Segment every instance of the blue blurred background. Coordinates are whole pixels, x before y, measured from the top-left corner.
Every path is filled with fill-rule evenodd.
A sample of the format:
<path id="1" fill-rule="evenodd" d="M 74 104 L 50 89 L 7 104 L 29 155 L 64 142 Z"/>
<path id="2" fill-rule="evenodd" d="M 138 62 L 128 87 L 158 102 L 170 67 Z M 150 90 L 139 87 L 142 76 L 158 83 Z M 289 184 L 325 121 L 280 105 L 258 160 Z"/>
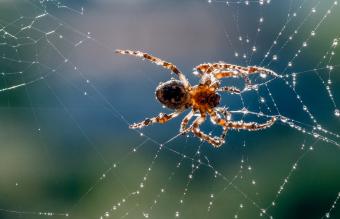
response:
<path id="1" fill-rule="evenodd" d="M 194 0 L 182 1 L 129 0 L 125 1 L 17 1 L 0 1 L 0 70 L 3 74 L 0 83 L 0 110 L 0 218 L 65 218 L 65 215 L 40 215 L 48 212 L 69 214 L 68 218 L 97 218 L 101 216 L 115 218 L 175 218 L 177 213 L 181 218 L 244 218 L 261 218 L 261 209 L 268 209 L 262 217 L 287 218 L 321 218 L 329 209 L 340 191 L 339 146 L 321 141 L 279 122 L 269 129 L 258 132 L 230 131 L 225 146 L 216 149 L 192 136 L 179 136 L 169 142 L 159 151 L 160 145 L 178 134 L 179 124 L 185 114 L 164 125 L 155 125 L 142 129 L 143 135 L 128 128 L 128 123 L 138 121 L 165 111 L 154 98 L 155 86 L 175 76 L 160 67 L 135 58 L 115 55 L 114 48 L 142 50 L 174 63 L 182 70 L 194 85 L 199 80 L 191 73 L 194 66 L 204 62 L 224 61 L 240 65 L 266 65 L 280 74 L 308 71 L 297 75 L 297 83 L 295 92 L 279 78 L 256 90 L 243 93 L 244 106 L 239 96 L 223 94 L 222 105 L 238 111 L 243 107 L 256 112 L 262 111 L 266 115 L 278 115 L 270 94 L 281 114 L 300 123 L 314 125 L 297 98 L 297 93 L 321 127 L 339 134 L 339 118 L 334 115 L 335 108 L 322 81 L 328 81 L 328 70 L 310 71 L 315 68 L 338 64 L 339 56 L 335 47 L 335 54 L 329 64 L 327 52 L 340 32 L 338 22 L 340 18 L 339 10 L 332 1 L 274 1 L 270 3 L 230 4 Z M 331 73 L 332 89 L 336 104 L 340 102 L 339 70 L 336 66 Z M 279 59 L 271 63 L 271 58 L 261 61 L 277 35 L 285 27 L 270 56 L 277 55 Z M 311 37 L 311 32 L 330 8 L 332 13 L 317 28 L 315 36 Z M 291 67 L 284 71 L 288 63 L 301 47 L 302 50 Z M 205 132 L 220 130 L 208 123 L 203 126 Z M 331 213 L 332 218 L 340 218 L 340 208 L 335 208 Z M 261 122 L 263 118 L 248 116 L 244 120 Z M 284 179 L 289 179 L 282 192 L 277 196 Z M 223 83 L 242 85 L 239 81 L 230 80 Z M 266 80 L 255 77 L 253 82 L 262 83 Z M 7 89 L 23 83 L 29 84 L 15 89 Z M 339 144 L 339 138 L 325 134 Z M 293 79 L 288 76 L 287 81 L 291 84 Z M 291 171 L 296 162 L 298 169 Z M 240 115 L 235 115 L 233 119 L 241 119 Z M 307 39 L 308 46 L 302 48 Z M 256 53 L 251 51 L 256 45 Z M 258 101 L 262 97 L 266 103 Z M 287 18 L 292 20 L 286 25 Z"/>

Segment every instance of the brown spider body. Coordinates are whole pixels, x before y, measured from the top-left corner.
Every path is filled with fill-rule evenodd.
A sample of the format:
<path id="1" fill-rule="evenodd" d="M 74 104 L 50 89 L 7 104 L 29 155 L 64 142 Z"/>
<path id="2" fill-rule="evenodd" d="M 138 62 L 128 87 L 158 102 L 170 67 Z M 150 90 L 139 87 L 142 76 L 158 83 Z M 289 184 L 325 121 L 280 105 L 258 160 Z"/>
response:
<path id="1" fill-rule="evenodd" d="M 222 145 L 228 129 L 245 130 L 254 131 L 267 128 L 273 125 L 277 117 L 272 117 L 267 122 L 259 124 L 254 122 L 231 121 L 231 113 L 224 108 L 218 107 L 221 98 L 218 92 L 228 92 L 232 94 L 241 94 L 240 90 L 234 87 L 220 87 L 220 79 L 228 77 L 242 77 L 245 81 L 246 85 L 250 85 L 250 81 L 248 77 L 250 74 L 259 73 L 263 76 L 268 75 L 279 77 L 275 72 L 265 68 L 255 66 L 243 67 L 222 62 L 214 63 L 207 63 L 196 66 L 194 74 L 201 78 L 199 85 L 191 86 L 182 72 L 174 64 L 162 60 L 149 54 L 138 51 L 124 50 L 116 50 L 116 53 L 135 56 L 145 59 L 170 70 L 178 76 L 179 80 L 172 79 L 164 83 L 160 83 L 155 92 L 156 98 L 166 107 L 175 111 L 170 114 L 161 113 L 157 116 L 152 118 L 146 118 L 144 121 L 130 125 L 130 128 L 141 128 L 156 123 L 165 123 L 171 119 L 176 117 L 191 107 L 191 111 L 186 115 L 182 121 L 180 131 L 182 133 L 186 133 L 190 131 L 202 140 L 206 141 L 215 147 L 218 147 Z M 212 122 L 220 126 L 224 129 L 220 137 L 213 137 L 202 132 L 199 127 L 206 119 L 208 114 Z M 194 116 L 196 117 L 191 126 L 187 127 L 190 121 Z"/>
<path id="2" fill-rule="evenodd" d="M 199 85 L 192 87 L 193 88 L 189 91 L 190 97 L 190 104 L 193 110 L 196 111 L 203 112 L 203 113 L 211 111 L 211 110 L 219 105 L 221 97 L 220 96 L 216 91 L 215 89 L 206 85 Z"/>
<path id="3" fill-rule="evenodd" d="M 175 80 L 171 80 L 160 84 L 156 89 L 156 97 L 162 104 L 168 108 L 173 109 L 179 109 L 184 108 L 186 109 L 192 107 L 196 111 L 204 112 L 208 112 L 209 110 L 218 106 L 220 102 L 220 96 L 215 90 L 215 89 L 210 87 L 206 85 L 199 85 L 191 87 L 186 89 L 181 81 Z"/>

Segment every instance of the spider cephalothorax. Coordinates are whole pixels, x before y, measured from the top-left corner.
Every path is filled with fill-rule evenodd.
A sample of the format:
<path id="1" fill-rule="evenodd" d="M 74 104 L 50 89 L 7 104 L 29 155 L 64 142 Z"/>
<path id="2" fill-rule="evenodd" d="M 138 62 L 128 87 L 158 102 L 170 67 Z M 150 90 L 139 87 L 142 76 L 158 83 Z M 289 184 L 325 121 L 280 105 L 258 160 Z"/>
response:
<path id="1" fill-rule="evenodd" d="M 245 130 L 253 131 L 267 128 L 274 124 L 277 118 L 273 117 L 266 122 L 260 124 L 253 122 L 231 121 L 231 113 L 224 108 L 218 107 L 221 98 L 218 92 L 228 92 L 234 94 L 242 92 L 234 87 L 220 87 L 220 79 L 228 77 L 243 77 L 248 87 L 251 81 L 247 78 L 250 74 L 259 73 L 262 75 L 270 75 L 278 77 L 276 73 L 268 69 L 255 66 L 243 67 L 222 62 L 214 63 L 207 63 L 199 65 L 194 68 L 195 74 L 201 78 L 200 83 L 192 87 L 184 75 L 175 65 L 143 52 L 127 50 L 116 50 L 116 53 L 136 56 L 150 61 L 165 68 L 169 69 L 178 76 L 179 80 L 172 79 L 159 85 L 156 89 L 156 98 L 165 106 L 176 111 L 169 114 L 161 113 L 157 116 L 152 118 L 148 118 L 141 122 L 130 125 L 130 128 L 141 128 L 156 123 L 164 123 L 177 116 L 190 107 L 191 110 L 182 121 L 180 129 L 180 133 L 192 132 L 201 139 L 211 144 L 216 148 L 222 145 L 228 129 Z M 209 115 L 213 123 L 223 127 L 223 133 L 218 137 L 213 137 L 202 132 L 199 127 L 206 119 L 207 115 Z M 190 120 L 197 115 L 191 126 L 187 127 Z"/>

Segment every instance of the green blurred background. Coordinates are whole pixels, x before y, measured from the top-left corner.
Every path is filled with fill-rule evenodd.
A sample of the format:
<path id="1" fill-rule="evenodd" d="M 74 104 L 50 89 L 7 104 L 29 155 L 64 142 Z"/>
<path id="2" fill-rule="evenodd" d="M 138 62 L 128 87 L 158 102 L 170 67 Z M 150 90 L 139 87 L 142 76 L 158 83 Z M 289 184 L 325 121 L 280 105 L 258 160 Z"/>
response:
<path id="1" fill-rule="evenodd" d="M 308 45 L 285 73 L 289 74 L 314 69 L 329 49 L 333 41 L 339 34 L 340 11 L 336 6 L 317 29 L 315 37 L 310 37 L 310 33 L 334 3 L 330 1 L 273 1 L 260 7 L 259 2 L 248 5 L 200 1 L 158 1 L 154 0 L 128 1 L 6 1 L 0 1 L 0 54 L 1 89 L 24 83 L 30 84 L 15 89 L 3 90 L 0 94 L 0 218 L 65 218 L 65 215 L 40 216 L 40 212 L 69 213 L 68 218 L 145 218 L 175 218 L 178 211 L 180 218 L 247 218 L 260 218 L 261 208 L 267 209 L 275 199 L 275 206 L 270 207 L 262 217 L 287 218 L 322 218 L 329 209 L 340 191 L 340 152 L 338 146 L 320 141 L 279 122 L 269 129 L 254 133 L 230 131 L 223 147 L 215 149 L 193 137 L 180 136 L 169 142 L 159 152 L 160 144 L 167 141 L 177 134 L 180 122 L 184 115 L 164 125 L 156 125 L 143 129 L 144 136 L 128 128 L 128 123 L 141 120 L 165 110 L 154 99 L 154 90 L 159 82 L 169 80 L 172 75 L 159 67 L 131 57 L 119 57 L 112 52 L 117 48 L 142 50 L 174 63 L 184 72 L 193 84 L 199 82 L 191 73 L 194 66 L 204 62 L 224 61 L 240 65 L 259 64 L 281 29 L 285 28 L 272 54 L 278 55 L 278 60 L 270 64 L 268 60 L 263 63 L 281 74 L 304 41 L 308 39 Z M 334 115 L 334 108 L 323 83 L 314 71 L 298 74 L 295 93 L 281 79 L 270 82 L 268 87 L 281 114 L 302 123 L 313 124 L 296 97 L 297 93 L 322 127 L 335 133 L 340 133 L 339 118 Z M 265 86 L 261 86 L 257 92 L 251 91 L 243 95 L 245 105 L 249 110 L 269 114 L 278 114 Z M 335 102 L 339 104 L 340 90 L 339 68 L 335 67 L 331 74 L 332 86 Z M 243 107 L 239 97 L 225 94 L 221 104 L 234 110 Z M 338 50 L 334 49 L 335 54 L 330 62 L 323 61 L 319 67 L 339 64 Z M 318 70 L 321 80 L 328 81 L 328 70 Z M 340 211 L 338 206 L 331 213 L 331 218 L 340 218 Z M 277 200 L 276 195 L 288 175 L 289 179 Z M 207 123 L 202 129 L 207 132 L 216 128 Z M 252 48 L 255 44 L 257 49 L 249 64 Z M 283 48 L 279 49 L 291 35 L 295 36 Z M 261 118 L 251 117 L 246 120 L 261 121 Z M 258 97 L 263 97 L 267 104 L 261 104 Z M 291 21 L 284 27 L 289 12 Z M 297 162 L 297 169 L 291 173 L 293 164 Z M 260 83 L 265 81 L 257 77 L 253 80 Z M 198 160 L 213 166 L 199 165 Z M 339 138 L 327 136 L 339 143 Z M 259 25 L 261 16 L 265 22 Z M 133 195 L 138 190 L 140 195 Z"/>

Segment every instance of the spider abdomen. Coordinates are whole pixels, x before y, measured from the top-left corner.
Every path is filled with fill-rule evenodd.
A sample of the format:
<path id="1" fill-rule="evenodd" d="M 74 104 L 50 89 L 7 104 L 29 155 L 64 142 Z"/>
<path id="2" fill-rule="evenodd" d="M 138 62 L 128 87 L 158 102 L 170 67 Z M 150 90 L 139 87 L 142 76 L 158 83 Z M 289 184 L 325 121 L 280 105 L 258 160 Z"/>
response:
<path id="1" fill-rule="evenodd" d="M 178 109 L 184 107 L 187 102 L 188 98 L 188 94 L 182 82 L 177 80 L 171 80 L 164 83 L 161 83 L 156 89 L 156 98 L 163 104 L 167 107 L 171 109 Z"/>

